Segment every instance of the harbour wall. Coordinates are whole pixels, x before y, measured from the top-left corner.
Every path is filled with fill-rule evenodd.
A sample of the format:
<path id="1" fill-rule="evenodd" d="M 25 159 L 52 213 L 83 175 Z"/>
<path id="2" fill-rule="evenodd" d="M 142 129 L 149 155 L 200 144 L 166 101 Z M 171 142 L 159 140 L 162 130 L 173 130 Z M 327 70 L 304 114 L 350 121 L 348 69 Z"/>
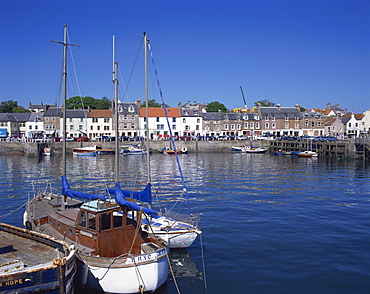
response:
<path id="1" fill-rule="evenodd" d="M 230 152 L 232 146 L 241 146 L 245 145 L 260 146 L 272 150 L 274 149 L 286 151 L 298 151 L 309 150 L 316 151 L 320 156 L 327 157 L 338 157 L 370 159 L 370 141 L 359 140 L 327 142 L 294 141 L 278 140 L 262 140 L 254 141 L 244 140 L 240 141 L 236 140 L 219 141 L 211 140 L 213 141 L 200 140 L 198 141 L 175 141 L 176 149 L 187 148 L 190 153 L 217 152 Z M 56 153 L 62 153 L 62 142 L 0 142 L 0 154 L 5 154 L 11 152 L 25 153 L 28 156 L 39 156 L 44 147 L 52 147 Z M 170 141 L 164 140 L 150 141 L 150 148 L 155 152 L 167 146 L 170 147 Z M 67 153 L 72 153 L 72 148 L 89 146 L 93 142 L 67 142 Z M 112 140 L 107 142 L 97 142 L 104 149 L 114 149 L 115 144 Z M 129 144 L 134 144 L 137 142 L 119 142 L 119 147 Z"/>

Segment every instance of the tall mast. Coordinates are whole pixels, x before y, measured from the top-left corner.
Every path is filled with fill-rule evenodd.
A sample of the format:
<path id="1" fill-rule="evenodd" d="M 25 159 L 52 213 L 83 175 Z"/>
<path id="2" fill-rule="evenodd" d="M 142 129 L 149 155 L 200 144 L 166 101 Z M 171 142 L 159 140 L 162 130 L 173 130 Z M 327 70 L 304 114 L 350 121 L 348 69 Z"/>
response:
<path id="1" fill-rule="evenodd" d="M 66 99 L 67 93 L 67 46 L 78 46 L 80 45 L 71 44 L 67 43 L 67 26 L 68 25 L 64 24 L 64 37 L 63 42 L 51 40 L 53 42 L 60 43 L 58 44 L 63 44 L 63 98 L 63 102 L 62 111 L 63 117 L 62 121 L 63 139 L 63 146 L 62 165 L 62 176 L 66 176 L 66 103 L 67 97 Z"/>
<path id="2" fill-rule="evenodd" d="M 144 69 L 145 89 L 145 95 L 146 115 L 146 149 L 147 169 L 147 182 L 151 184 L 150 164 L 149 140 L 149 135 L 150 137 L 149 130 L 149 122 L 148 97 L 148 74 L 147 53 L 147 46 L 148 40 L 145 31 L 143 35 L 144 39 Z"/>
<path id="3" fill-rule="evenodd" d="M 114 96 L 114 119 L 113 126 L 115 126 L 115 167 L 114 178 L 115 182 L 119 182 L 119 159 L 118 142 L 119 144 L 118 135 L 118 62 L 114 62 L 114 35 L 113 38 L 113 75 L 114 91 L 115 95 Z"/>

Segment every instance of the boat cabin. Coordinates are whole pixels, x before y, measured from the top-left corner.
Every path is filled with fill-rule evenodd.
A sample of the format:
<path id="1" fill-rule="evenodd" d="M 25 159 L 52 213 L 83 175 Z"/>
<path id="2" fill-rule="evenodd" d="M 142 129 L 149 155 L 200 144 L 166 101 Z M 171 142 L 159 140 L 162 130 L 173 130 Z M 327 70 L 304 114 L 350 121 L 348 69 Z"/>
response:
<path id="1" fill-rule="evenodd" d="M 86 202 L 79 208 L 63 210 L 58 211 L 54 224 L 52 216 L 49 216 L 49 224 L 60 233 L 80 246 L 85 247 L 86 252 L 97 256 L 106 257 L 115 257 L 127 253 L 140 254 L 141 250 L 141 230 L 137 223 L 141 223 L 142 213 L 138 211 L 132 211 L 132 218 L 128 216 L 129 209 L 125 207 L 122 208 L 113 201 L 107 201 L 95 200 Z"/>

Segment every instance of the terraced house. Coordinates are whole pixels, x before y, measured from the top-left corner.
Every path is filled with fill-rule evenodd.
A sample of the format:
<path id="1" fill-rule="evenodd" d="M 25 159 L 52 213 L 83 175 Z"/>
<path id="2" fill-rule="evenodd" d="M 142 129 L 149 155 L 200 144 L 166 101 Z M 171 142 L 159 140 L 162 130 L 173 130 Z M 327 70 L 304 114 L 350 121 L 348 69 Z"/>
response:
<path id="1" fill-rule="evenodd" d="M 301 128 L 301 120 L 300 105 L 296 105 L 295 107 L 281 107 L 279 104 L 275 107 L 263 107 L 259 105 L 257 107 L 257 113 L 261 116 L 262 133 L 277 136 L 289 135 L 290 136 L 300 136 L 304 133 Z"/>

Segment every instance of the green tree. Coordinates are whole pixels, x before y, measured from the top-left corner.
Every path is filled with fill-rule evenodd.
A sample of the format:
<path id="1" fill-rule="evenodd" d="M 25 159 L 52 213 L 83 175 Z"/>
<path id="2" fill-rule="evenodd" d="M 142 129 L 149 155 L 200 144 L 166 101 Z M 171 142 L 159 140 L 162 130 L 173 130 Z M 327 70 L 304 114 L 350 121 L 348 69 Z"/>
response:
<path id="1" fill-rule="evenodd" d="M 255 102 L 254 103 L 255 106 L 258 106 L 258 104 L 261 104 L 261 106 L 266 107 L 272 107 L 276 106 L 276 104 L 272 102 L 271 102 L 267 99 L 263 99 L 265 100 L 262 100 Z"/>
<path id="2" fill-rule="evenodd" d="M 111 108 L 112 103 L 111 102 L 106 96 L 104 97 L 101 98 L 103 99 L 96 99 L 96 106 L 97 108 L 95 109 L 107 109 Z"/>
<path id="3" fill-rule="evenodd" d="M 25 107 L 19 106 L 17 106 L 13 108 L 13 112 L 16 113 L 26 113 L 30 112 L 29 110 L 24 108 Z"/>
<path id="4" fill-rule="evenodd" d="M 19 106 L 17 101 L 9 100 L 7 101 L 2 101 L 0 104 L 0 113 L 12 113 L 14 108 Z"/>
<path id="5" fill-rule="evenodd" d="M 67 98 L 66 104 L 66 108 L 69 109 L 88 109 L 86 108 L 95 109 L 109 109 L 111 106 L 111 104 L 107 97 L 103 97 L 102 99 L 96 99 L 92 97 L 88 96 L 83 97 L 79 96 L 75 96 L 68 99 Z"/>
<path id="6" fill-rule="evenodd" d="M 148 107 L 161 107 L 161 103 L 156 102 L 155 99 L 148 99 Z M 145 101 L 139 106 L 143 107 L 146 107 L 146 102 Z M 165 104 L 166 109 L 167 107 L 171 107 L 169 105 Z"/>
<path id="7" fill-rule="evenodd" d="M 229 111 L 228 110 L 225 105 L 217 101 L 212 102 L 208 103 L 207 108 L 206 106 L 206 111 L 209 112 L 218 112 L 220 109 L 220 111 L 225 113 Z"/>

